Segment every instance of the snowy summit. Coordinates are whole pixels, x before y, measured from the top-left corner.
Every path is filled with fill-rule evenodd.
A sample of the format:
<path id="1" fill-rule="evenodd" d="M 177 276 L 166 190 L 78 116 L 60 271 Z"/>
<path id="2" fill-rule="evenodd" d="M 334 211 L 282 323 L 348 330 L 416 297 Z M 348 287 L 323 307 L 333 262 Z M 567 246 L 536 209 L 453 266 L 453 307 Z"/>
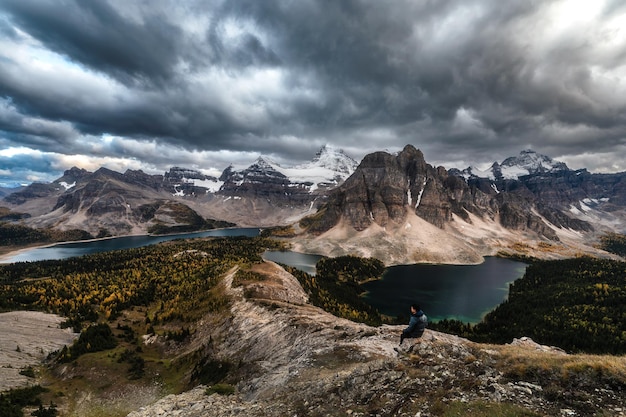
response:
<path id="1" fill-rule="evenodd" d="M 233 173 L 239 177 L 244 181 L 249 177 L 248 172 L 253 171 L 259 176 L 260 171 L 265 171 L 267 176 L 275 176 L 277 173 L 283 176 L 292 184 L 304 184 L 309 188 L 309 192 L 313 192 L 320 187 L 334 187 L 342 183 L 356 170 L 358 163 L 353 159 L 345 154 L 343 150 L 328 145 L 324 145 L 316 154 L 313 160 L 310 162 L 292 167 L 284 167 L 264 156 L 258 158 L 255 163 L 246 169 Z"/>
<path id="2" fill-rule="evenodd" d="M 492 180 L 511 179 L 517 180 L 520 176 L 542 173 L 546 173 L 564 171 L 570 170 L 565 163 L 554 160 L 547 156 L 538 153 L 532 150 L 528 149 L 520 152 L 519 156 L 506 158 L 500 165 L 496 162 L 488 169 L 483 171 L 475 167 L 469 167 L 461 171 L 461 175 L 467 179 L 472 177 L 483 178 L 488 178 Z"/>

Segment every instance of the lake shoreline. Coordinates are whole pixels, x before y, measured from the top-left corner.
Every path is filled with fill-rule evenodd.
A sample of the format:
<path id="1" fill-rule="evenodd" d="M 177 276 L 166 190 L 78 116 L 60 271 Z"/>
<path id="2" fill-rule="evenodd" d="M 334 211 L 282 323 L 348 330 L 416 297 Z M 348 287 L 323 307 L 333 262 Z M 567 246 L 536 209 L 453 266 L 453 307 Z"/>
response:
<path id="1" fill-rule="evenodd" d="M 382 314 L 393 317 L 408 315 L 408 307 L 414 303 L 419 304 L 431 320 L 454 319 L 467 323 L 479 323 L 484 316 L 508 298 L 510 284 L 524 275 L 527 263 L 500 257 L 492 256 L 484 258 L 485 262 L 477 265 L 415 264 L 387 267 L 383 276 L 376 280 L 372 280 L 362 285 L 364 291 L 361 295 L 363 300 L 377 309 Z"/>
<path id="2" fill-rule="evenodd" d="M 117 236 L 111 236 L 73 241 L 53 242 L 42 244 L 35 244 L 24 246 L 9 247 L 5 252 L 4 248 L 0 248 L 0 264 L 13 262 L 6 262 L 9 259 L 32 250 L 50 248 L 50 247 L 74 244 L 97 242 L 122 238 L 143 237 L 149 238 L 170 237 L 180 235 L 191 235 L 224 230 L 243 229 L 258 229 L 260 234 L 262 228 L 248 227 L 228 227 L 224 228 L 208 229 L 199 231 L 182 233 L 160 234 L 157 235 L 148 233 L 142 233 Z"/>

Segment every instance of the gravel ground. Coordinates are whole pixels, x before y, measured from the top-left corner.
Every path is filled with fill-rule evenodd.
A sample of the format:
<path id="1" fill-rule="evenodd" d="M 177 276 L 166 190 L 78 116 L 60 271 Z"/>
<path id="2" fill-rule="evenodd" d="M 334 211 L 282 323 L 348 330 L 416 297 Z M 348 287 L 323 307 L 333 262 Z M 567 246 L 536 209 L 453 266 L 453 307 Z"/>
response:
<path id="1" fill-rule="evenodd" d="M 19 372 L 29 366 L 37 366 L 50 353 L 72 343 L 77 336 L 68 329 L 60 329 L 59 324 L 65 320 L 59 316 L 40 312 L 26 311 L 14 311 L 0 314 L 0 392 L 13 388 L 24 386 L 34 383 L 33 379 L 20 374 Z"/>

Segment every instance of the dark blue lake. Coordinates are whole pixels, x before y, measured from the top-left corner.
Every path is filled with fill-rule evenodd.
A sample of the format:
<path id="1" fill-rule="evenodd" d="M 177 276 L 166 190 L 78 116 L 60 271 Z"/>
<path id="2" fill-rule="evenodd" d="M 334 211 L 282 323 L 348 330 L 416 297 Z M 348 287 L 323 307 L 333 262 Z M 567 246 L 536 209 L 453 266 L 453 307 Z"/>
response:
<path id="1" fill-rule="evenodd" d="M 431 320 L 456 319 L 466 322 L 478 323 L 486 313 L 492 310 L 507 298 L 510 283 L 524 275 L 526 263 L 488 256 L 483 263 L 476 265 L 443 265 L 421 264 L 394 266 L 387 268 L 381 280 L 365 283 L 364 288 L 368 291 L 364 298 L 382 313 L 394 317 L 401 315 L 408 317 L 409 306 L 413 303 L 419 303 Z M 290 252 L 267 251 L 263 258 L 295 267 L 308 273 L 314 273 L 316 263 L 322 256 Z"/>
<path id="2" fill-rule="evenodd" d="M 388 267 L 381 280 L 365 283 L 364 287 L 368 292 L 365 297 L 367 301 L 384 314 L 394 317 L 401 315 L 408 317 L 409 306 L 413 303 L 419 304 L 430 319 L 435 321 L 447 318 L 473 323 L 479 322 L 486 313 L 492 310 L 507 298 L 510 283 L 524 275 L 526 263 L 492 257 L 487 257 L 483 263 L 478 265 L 427 265 L 419 264 Z"/>
<path id="3" fill-rule="evenodd" d="M 25 261 L 35 261 L 57 259 L 63 259 L 95 253 L 115 250 L 135 248 L 172 240 L 204 237 L 229 236 L 256 236 L 260 233 L 260 228 L 231 228 L 227 229 L 218 229 L 200 232 L 156 236 L 150 235 L 127 236 L 96 240 L 76 242 L 63 243 L 50 246 L 24 250 L 14 255 L 1 260 L 0 263 L 9 263 Z"/>

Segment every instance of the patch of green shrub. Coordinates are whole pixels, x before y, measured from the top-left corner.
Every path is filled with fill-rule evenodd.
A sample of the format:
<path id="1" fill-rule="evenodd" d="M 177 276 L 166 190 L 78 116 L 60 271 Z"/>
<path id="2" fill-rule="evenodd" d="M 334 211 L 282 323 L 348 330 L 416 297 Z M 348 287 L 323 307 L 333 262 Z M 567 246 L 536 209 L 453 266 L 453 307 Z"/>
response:
<path id="1" fill-rule="evenodd" d="M 215 384 L 206 389 L 205 394 L 210 395 L 216 393 L 220 395 L 230 395 L 234 394 L 235 390 L 235 387 L 229 384 Z"/>

